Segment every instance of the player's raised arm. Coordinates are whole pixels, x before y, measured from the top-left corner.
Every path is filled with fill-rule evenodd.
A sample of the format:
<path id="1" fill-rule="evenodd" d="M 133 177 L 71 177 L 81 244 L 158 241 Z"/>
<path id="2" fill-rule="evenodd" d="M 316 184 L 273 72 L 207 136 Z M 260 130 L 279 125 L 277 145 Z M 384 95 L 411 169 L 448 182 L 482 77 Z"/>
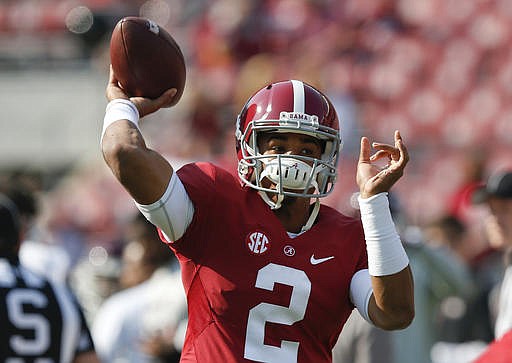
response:
<path id="1" fill-rule="evenodd" d="M 385 329 L 397 329 L 404 328 L 410 324 L 414 316 L 414 303 L 413 280 L 408 259 L 391 217 L 386 193 L 402 176 L 409 157 L 407 150 L 398 131 L 396 131 L 394 137 L 394 145 L 373 143 L 376 153 L 371 155 L 370 141 L 364 136 L 361 141 L 361 150 L 358 166 L 357 179 L 360 189 L 360 195 L 359 200 L 368 254 L 368 264 L 372 282 L 373 294 L 369 302 L 368 311 L 370 318 L 376 326 Z M 380 159 L 387 159 L 389 164 L 383 169 L 379 169 L 373 162 Z"/>
<path id="2" fill-rule="evenodd" d="M 138 126 L 139 119 L 162 108 L 171 104 L 177 89 L 170 89 L 156 99 L 137 97 L 129 98 L 119 86 L 116 78 L 111 68 L 109 80 L 106 91 L 108 102 L 102 133 L 101 146 L 104 159 L 118 180 L 130 194 L 137 203 L 144 204 L 149 204 L 159 199 L 166 189 L 173 171 L 172 167 L 161 155 L 147 147 Z"/>

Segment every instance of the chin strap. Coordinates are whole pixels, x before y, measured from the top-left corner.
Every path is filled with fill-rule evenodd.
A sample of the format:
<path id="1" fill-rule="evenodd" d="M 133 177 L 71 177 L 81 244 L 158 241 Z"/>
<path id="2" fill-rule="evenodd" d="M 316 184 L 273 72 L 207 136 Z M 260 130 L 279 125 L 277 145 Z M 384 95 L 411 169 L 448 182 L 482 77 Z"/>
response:
<path id="1" fill-rule="evenodd" d="M 307 222 L 302 228 L 300 233 L 302 233 L 308 231 L 313 225 L 318 215 L 320 208 L 320 202 L 319 198 L 316 198 L 313 209 Z"/>
<path id="2" fill-rule="evenodd" d="M 299 234 L 308 231 L 313 225 L 318 215 L 320 208 L 320 202 L 319 198 L 316 198 L 313 209 L 305 225 L 301 229 Z M 274 203 L 268 196 L 264 191 L 258 191 L 263 200 L 270 206 L 271 210 L 275 210 L 281 208 L 281 203 L 284 198 L 284 195 L 278 195 L 277 202 Z"/>
<path id="3" fill-rule="evenodd" d="M 271 210 L 274 210 L 279 209 L 284 198 L 284 195 L 280 194 L 278 195 L 277 200 L 276 202 L 273 202 L 269 197 L 266 192 L 262 191 L 258 191 L 259 194 L 265 202 L 266 203 L 270 206 Z"/>

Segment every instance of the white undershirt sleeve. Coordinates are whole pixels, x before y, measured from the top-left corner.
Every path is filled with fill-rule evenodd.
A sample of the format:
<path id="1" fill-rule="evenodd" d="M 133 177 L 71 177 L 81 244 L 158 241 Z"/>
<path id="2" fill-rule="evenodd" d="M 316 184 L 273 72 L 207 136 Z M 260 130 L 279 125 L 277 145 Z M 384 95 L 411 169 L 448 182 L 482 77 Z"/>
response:
<path id="1" fill-rule="evenodd" d="M 152 204 L 146 205 L 135 203 L 140 212 L 153 224 L 159 228 L 163 233 L 165 237 L 169 242 L 173 242 L 182 237 L 193 219 L 194 211 L 193 203 L 187 193 L 183 184 L 175 172 L 171 176 L 168 187 L 161 198 Z"/>
<path id="2" fill-rule="evenodd" d="M 353 276 L 351 280 L 350 289 L 350 299 L 357 309 L 362 317 L 368 322 L 374 324 L 369 317 L 368 308 L 370 299 L 372 295 L 373 291 L 371 283 L 371 279 L 369 274 L 368 269 L 363 269 L 356 272 Z"/>

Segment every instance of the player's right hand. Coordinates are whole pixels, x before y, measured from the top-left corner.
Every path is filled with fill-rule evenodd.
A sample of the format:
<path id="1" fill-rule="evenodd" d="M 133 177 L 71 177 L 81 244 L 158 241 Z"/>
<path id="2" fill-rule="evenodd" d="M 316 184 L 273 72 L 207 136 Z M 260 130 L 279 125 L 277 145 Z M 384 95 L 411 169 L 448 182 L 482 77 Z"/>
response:
<path id="1" fill-rule="evenodd" d="M 361 146 L 356 179 L 360 189 L 360 194 L 362 198 L 368 198 L 382 192 L 386 192 L 402 177 L 405 167 L 409 160 L 409 155 L 406 147 L 403 142 L 402 138 L 399 131 L 395 131 L 394 136 L 394 145 L 379 143 L 373 143 L 373 148 L 377 150 L 376 154 L 371 155 L 371 147 L 368 138 L 364 137 L 361 138 Z M 386 158 L 388 159 L 388 165 L 383 169 L 378 168 L 373 162 Z"/>
<path id="2" fill-rule="evenodd" d="M 140 118 L 152 113 L 164 107 L 169 107 L 172 103 L 172 101 L 178 89 L 173 88 L 166 91 L 159 97 L 155 99 L 151 99 L 142 97 L 129 97 L 123 89 L 119 85 L 119 83 L 113 72 L 112 65 L 110 67 L 109 81 L 106 90 L 106 96 L 109 101 L 116 99 L 128 99 L 134 103 L 138 110 Z"/>

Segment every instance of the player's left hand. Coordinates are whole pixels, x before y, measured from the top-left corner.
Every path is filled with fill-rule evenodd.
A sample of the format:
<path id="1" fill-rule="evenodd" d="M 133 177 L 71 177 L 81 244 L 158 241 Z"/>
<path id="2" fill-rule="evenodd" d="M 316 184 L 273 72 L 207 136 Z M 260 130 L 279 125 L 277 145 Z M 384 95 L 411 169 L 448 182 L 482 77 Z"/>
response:
<path id="1" fill-rule="evenodd" d="M 409 154 L 403 142 L 399 131 L 395 131 L 394 138 L 394 145 L 379 143 L 374 142 L 370 147 L 370 140 L 366 137 L 361 137 L 361 146 L 356 179 L 360 189 L 360 194 L 362 198 L 368 198 L 379 193 L 388 191 L 404 173 L 404 169 L 409 160 Z M 388 158 L 388 164 L 383 168 L 379 168 L 374 162 L 385 158 Z M 371 146 L 377 151 L 371 156 Z"/>

